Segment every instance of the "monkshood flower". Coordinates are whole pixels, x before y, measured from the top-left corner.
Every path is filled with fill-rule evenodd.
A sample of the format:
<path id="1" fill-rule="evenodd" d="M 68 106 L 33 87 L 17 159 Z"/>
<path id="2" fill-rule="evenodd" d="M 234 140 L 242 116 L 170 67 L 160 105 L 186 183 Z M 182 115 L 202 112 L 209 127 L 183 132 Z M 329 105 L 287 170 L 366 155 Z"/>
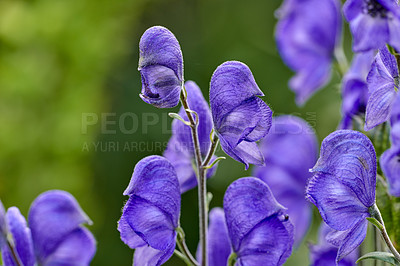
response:
<path id="1" fill-rule="evenodd" d="M 391 148 L 386 151 L 381 155 L 380 162 L 381 167 L 384 174 L 387 180 L 389 187 L 389 193 L 396 197 L 400 197 L 400 122 L 396 122 L 392 127 L 391 132 L 391 138 L 392 144 Z"/>
<path id="2" fill-rule="evenodd" d="M 224 212 L 222 208 L 213 208 L 210 212 L 209 216 L 208 239 L 208 266 L 215 266 L 226 265 L 230 254 L 231 254 L 231 247 Z M 201 264 L 201 249 L 199 244 L 196 254 L 197 260 Z"/>
<path id="3" fill-rule="evenodd" d="M 296 100 L 297 104 L 301 105 L 317 90 L 321 88 L 329 82 L 331 74 L 331 64 L 334 54 L 335 46 L 339 43 L 341 32 L 341 18 L 339 1 L 335 0 L 285 0 L 279 13 L 279 20 L 276 27 L 276 38 L 278 50 L 286 65 L 297 73 L 289 82 L 289 86 L 296 94 Z"/>
<path id="4" fill-rule="evenodd" d="M 144 158 L 136 164 L 131 180 L 127 188 L 123 194 L 129 196 L 129 200 L 125 204 L 121 218 L 118 223 L 118 228 L 122 241 L 135 251 L 134 260 L 133 265 L 160 265 L 166 262 L 173 254 L 175 247 L 175 242 L 177 234 L 175 230 L 178 226 L 180 213 L 180 193 L 178 179 L 174 168 L 168 160 L 160 156 L 149 156 Z"/>
<path id="5" fill-rule="evenodd" d="M 140 71 L 142 83 L 142 88 L 140 96 L 142 100 L 159 108 L 170 108 L 175 106 L 179 103 L 181 89 L 183 82 L 183 59 L 180 46 L 174 35 L 166 28 L 159 26 L 154 26 L 145 31 L 141 38 L 139 45 L 140 55 L 138 69 Z"/>
<path id="6" fill-rule="evenodd" d="M 379 49 L 387 43 L 399 50 L 400 48 L 400 8 L 397 3 L 397 0 L 347 0 L 343 7 L 343 12 L 346 19 L 350 23 L 350 27 L 353 37 L 353 51 L 358 52 Z"/>
<path id="7" fill-rule="evenodd" d="M 25 219 L 21 214 L 18 208 L 12 207 L 8 209 L 5 218 L 9 232 L 12 236 L 18 258 L 25 266 L 42 265 L 89 265 L 96 251 L 96 244 L 93 236 L 82 224 L 91 222 L 90 220 L 80 207 L 78 203 L 73 196 L 64 191 L 52 190 L 39 195 L 31 205 L 28 218 L 29 222 L 29 228 Z M 2 250 L 2 257 L 5 265 L 17 265 L 11 252 L 7 244 L 3 243 L 1 248 Z"/>
<path id="8" fill-rule="evenodd" d="M 399 85 L 399 74 L 395 57 L 389 52 L 386 46 L 381 48 L 376 56 L 371 69 L 368 75 L 367 80 L 369 92 L 369 98 L 366 109 L 366 113 L 365 130 L 369 130 L 389 119 L 393 105 L 398 93 L 397 93 Z"/>
<path id="9" fill-rule="evenodd" d="M 172 130 L 173 134 L 163 155 L 172 163 L 176 170 L 182 193 L 197 186 L 196 174 L 193 167 L 194 157 L 194 148 L 190 127 L 175 118 L 172 123 Z M 200 148 L 202 156 L 206 156 L 211 144 L 210 135 L 213 126 L 211 114 L 208 104 L 204 98 L 200 89 L 194 81 L 186 81 L 185 86 L 187 93 L 187 99 L 190 109 L 196 112 L 198 116 L 199 123 L 197 128 L 198 132 L 198 136 L 200 144 Z M 186 121 L 188 121 L 187 114 L 182 106 L 178 114 Z M 207 179 L 214 175 L 216 169 L 216 165 L 207 171 Z"/>
<path id="10" fill-rule="evenodd" d="M 327 241 L 339 247 L 336 259 L 337 262 L 343 258 L 359 246 L 366 236 L 368 222 L 366 218 L 371 216 L 369 212 L 370 207 L 374 206 L 375 200 L 376 172 L 377 171 L 375 150 L 370 140 L 363 134 L 359 132 L 350 130 L 339 130 L 332 133 L 324 139 L 321 145 L 320 157 L 312 171 L 314 175 L 309 181 L 306 192 L 307 199 L 317 206 L 324 221 L 332 228 L 336 230 L 335 234 L 331 234 Z"/>
<path id="11" fill-rule="evenodd" d="M 249 164 L 263 165 L 264 159 L 256 143 L 260 139 L 264 138 L 270 129 L 272 117 L 272 112 L 268 105 L 261 100 L 258 96 L 265 96 L 256 83 L 250 70 L 245 64 L 235 61 L 228 61 L 219 66 L 212 75 L 210 86 L 210 102 L 215 132 L 217 133 L 220 140 L 221 146 L 225 153 L 234 159 L 244 164 L 248 168 Z"/>
<path id="12" fill-rule="evenodd" d="M 345 75 L 343 79 L 342 88 L 342 105 L 341 109 L 342 113 L 342 119 L 339 126 L 339 129 L 353 129 L 352 121 L 353 117 L 359 115 L 365 114 L 366 107 L 368 100 L 368 93 L 367 76 L 371 68 L 372 63 L 374 58 L 374 51 L 368 51 L 370 52 L 360 53 L 355 55 L 352 62 L 351 66 L 349 70 Z"/>
<path id="13" fill-rule="evenodd" d="M 326 239 L 331 234 L 336 232 L 322 221 L 319 229 L 318 240 L 318 245 L 310 245 L 310 256 L 311 266 L 351 266 L 356 265 L 356 262 L 359 256 L 358 248 L 345 257 L 336 265 L 336 259 L 338 248 L 328 242 Z"/>
<path id="14" fill-rule="evenodd" d="M 312 215 L 312 211 L 311 206 L 305 198 L 305 188 L 308 180 L 311 176 L 309 169 L 313 167 L 317 159 L 318 152 L 316 136 L 312 128 L 302 119 L 294 116 L 280 116 L 274 119 L 272 125 L 270 132 L 261 143 L 260 148 L 264 155 L 266 164 L 266 167 L 256 167 L 253 174 L 268 184 L 277 200 L 287 208 L 287 212 L 294 226 L 294 230 L 295 234 L 294 239 L 295 245 L 299 245 L 306 233 L 311 223 Z"/>
<path id="15" fill-rule="evenodd" d="M 267 185 L 258 178 L 250 177 L 238 179 L 229 186 L 224 197 L 224 208 L 226 221 L 229 235 L 233 251 L 236 255 L 236 265 L 282 265 L 291 254 L 293 242 L 293 227 L 286 213 L 286 209 L 276 201 L 271 191 Z"/>

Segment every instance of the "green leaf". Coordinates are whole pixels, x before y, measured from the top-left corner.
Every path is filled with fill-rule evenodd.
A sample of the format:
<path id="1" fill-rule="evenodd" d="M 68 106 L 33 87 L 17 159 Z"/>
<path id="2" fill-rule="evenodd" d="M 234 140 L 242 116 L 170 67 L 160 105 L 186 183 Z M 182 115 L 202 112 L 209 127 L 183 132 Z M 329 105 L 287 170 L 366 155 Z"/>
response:
<path id="1" fill-rule="evenodd" d="M 395 258 L 393 254 L 386 252 L 371 252 L 364 255 L 357 260 L 356 263 L 358 263 L 363 260 L 368 259 L 373 259 L 383 261 L 388 263 L 392 265 L 399 266 L 400 264 L 400 262 Z"/>
<path id="2" fill-rule="evenodd" d="M 366 219 L 374 225 L 380 230 L 383 230 L 383 226 L 379 221 L 372 217 L 367 217 Z"/>
<path id="3" fill-rule="evenodd" d="M 169 116 L 174 119 L 177 119 L 182 122 L 186 125 L 189 126 L 191 125 L 190 122 L 184 120 L 179 114 L 175 113 L 168 113 Z"/>
<path id="4" fill-rule="evenodd" d="M 217 163 L 221 160 L 223 160 L 227 158 L 225 157 L 219 157 L 215 159 L 210 165 L 204 166 L 204 169 L 209 169 L 211 168 Z"/>

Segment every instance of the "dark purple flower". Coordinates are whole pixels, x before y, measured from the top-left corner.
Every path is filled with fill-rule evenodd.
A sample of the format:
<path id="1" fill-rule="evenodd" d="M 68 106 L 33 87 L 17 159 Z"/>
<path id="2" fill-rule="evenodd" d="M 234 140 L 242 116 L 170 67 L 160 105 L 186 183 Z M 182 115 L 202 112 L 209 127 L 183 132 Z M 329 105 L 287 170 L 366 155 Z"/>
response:
<path id="1" fill-rule="evenodd" d="M 400 122 L 396 122 L 392 127 L 391 132 L 391 136 L 392 144 L 391 148 L 386 151 L 381 155 L 380 162 L 381 167 L 384 174 L 387 180 L 389 187 L 389 193 L 396 197 L 400 197 Z"/>
<path id="2" fill-rule="evenodd" d="M 397 89 L 399 85 L 399 74 L 395 57 L 389 52 L 385 45 L 377 54 L 367 78 L 369 93 L 369 97 L 366 109 L 366 113 L 365 130 L 369 130 L 382 123 L 388 120 L 390 116 L 392 107 L 397 95 Z"/>
<path id="3" fill-rule="evenodd" d="M 233 251 L 237 257 L 236 265 L 282 265 L 291 254 L 293 242 L 293 226 L 289 220 L 284 207 L 277 202 L 268 186 L 258 178 L 250 177 L 238 179 L 228 187 L 224 197 L 224 207 L 226 222 Z"/>
<path id="4" fill-rule="evenodd" d="M 342 119 L 339 126 L 340 129 L 352 129 L 353 127 L 352 120 L 354 116 L 365 114 L 366 107 L 368 99 L 368 87 L 366 79 L 371 67 L 372 62 L 374 57 L 374 51 L 368 51 L 370 52 L 356 54 L 353 59 L 351 66 L 349 70 L 346 74 L 343 79 L 342 88 Z"/>
<path id="5" fill-rule="evenodd" d="M 338 248 L 328 242 L 327 242 L 326 238 L 329 237 L 329 234 L 335 233 L 334 230 L 327 225 L 323 222 L 322 222 L 319 230 L 318 245 L 310 245 L 310 256 L 311 266 L 351 266 L 355 265 L 357 260 L 359 256 L 358 248 L 345 257 L 337 264 L 336 259 Z"/>
<path id="6" fill-rule="evenodd" d="M 265 96 L 257 85 L 250 70 L 245 64 L 235 61 L 228 61 L 219 66 L 212 75 L 210 86 L 210 102 L 214 126 L 214 128 L 219 137 L 222 149 L 232 158 L 244 164 L 248 168 L 249 164 L 263 165 L 264 161 L 263 157 L 255 142 L 263 138 L 268 132 L 271 126 L 272 114 L 271 109 L 257 96 Z"/>
<path id="7" fill-rule="evenodd" d="M 208 266 L 215 266 L 226 265 L 229 256 L 231 252 L 231 247 L 224 213 L 223 209 L 219 208 L 213 208 L 210 212 L 209 216 L 208 239 Z M 201 264 L 201 248 L 199 244 L 196 254 L 197 260 Z"/>
<path id="8" fill-rule="evenodd" d="M 400 9 L 395 0 L 347 0 L 343 7 L 343 12 L 345 17 L 350 24 L 350 28 L 353 36 L 353 51 L 358 52 L 378 49 L 388 43 L 399 50 L 400 48 Z"/>
<path id="9" fill-rule="evenodd" d="M 281 116 L 274 119 L 272 125 L 270 132 L 262 142 L 260 148 L 264 154 L 266 165 L 265 167 L 256 167 L 253 174 L 264 181 L 270 187 L 278 201 L 285 206 L 293 224 L 295 234 L 294 239 L 295 245 L 299 245 L 306 233 L 311 223 L 312 215 L 311 205 L 305 199 L 305 189 L 307 182 L 311 175 L 308 170 L 313 167 L 317 159 L 317 140 L 313 129 L 303 120 L 294 116 Z"/>
<path id="10" fill-rule="evenodd" d="M 142 82 L 142 90 L 140 96 L 145 102 L 153 105 L 159 108 L 170 108 L 176 106 L 179 101 L 180 93 L 183 82 L 183 59 L 180 46 L 174 35 L 166 28 L 159 26 L 154 26 L 145 31 L 141 38 L 139 46 L 140 56 L 138 70 L 140 71 Z"/>
<path id="11" fill-rule="evenodd" d="M 16 207 L 9 208 L 6 215 L 7 226 L 9 231 L 12 235 L 19 258 L 25 266 L 35 265 L 35 262 L 40 265 L 89 265 L 96 251 L 96 244 L 93 236 L 82 224 L 91 222 L 87 215 L 83 212 L 75 198 L 67 192 L 54 190 L 43 193 L 32 203 L 29 213 L 29 229 L 24 218 Z M 5 265 L 16 265 L 9 249 L 6 244 L 2 246 L 2 254 Z"/>
<path id="12" fill-rule="evenodd" d="M 314 175 L 309 181 L 306 193 L 308 200 L 318 207 L 320 213 L 323 219 L 329 226 L 338 231 L 331 235 L 327 241 L 339 247 L 336 260 L 338 262 L 361 244 L 365 237 L 368 223 L 365 217 L 370 217 L 369 208 L 375 204 L 375 197 L 376 173 L 377 170 L 375 150 L 370 140 L 363 134 L 359 132 L 350 130 L 340 130 L 332 133 L 324 139 L 321 146 L 320 157 L 312 171 Z"/>
<path id="13" fill-rule="evenodd" d="M 339 42 L 341 33 L 341 18 L 339 1 L 335 0 L 286 0 L 279 12 L 279 21 L 276 27 L 276 39 L 279 52 L 285 63 L 297 74 L 289 81 L 289 86 L 296 94 L 296 100 L 297 104 L 301 105 L 317 90 L 323 87 L 329 82 L 331 73 L 331 64 L 336 44 Z"/>
<path id="14" fill-rule="evenodd" d="M 129 196 L 129 200 L 125 204 L 121 218 L 118 223 L 118 228 L 122 241 L 132 249 L 136 249 L 134 259 L 134 265 L 160 265 L 166 262 L 172 255 L 175 249 L 176 229 L 178 227 L 180 211 L 180 194 L 179 185 L 175 169 L 168 160 L 160 156 L 148 156 L 141 160 L 136 165 L 129 185 L 123 194 Z"/>

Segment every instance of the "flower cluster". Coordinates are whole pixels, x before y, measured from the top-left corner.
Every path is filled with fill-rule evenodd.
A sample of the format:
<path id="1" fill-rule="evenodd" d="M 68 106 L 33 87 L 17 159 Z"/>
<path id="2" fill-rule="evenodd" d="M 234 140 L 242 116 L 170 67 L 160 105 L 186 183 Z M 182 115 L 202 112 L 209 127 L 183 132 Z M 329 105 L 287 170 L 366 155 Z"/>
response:
<path id="1" fill-rule="evenodd" d="M 32 266 L 35 265 L 89 265 L 96 251 L 96 243 L 93 236 L 82 224 L 91 224 L 92 222 L 80 207 L 72 195 L 66 192 L 54 190 L 43 193 L 35 199 L 30 208 L 28 219 L 28 224 L 17 207 L 11 207 L 5 212 L 3 206 L 0 201 L 0 223 L 1 233 L 0 238 L 1 252 L 4 264 L 5 266 L 18 265 Z"/>

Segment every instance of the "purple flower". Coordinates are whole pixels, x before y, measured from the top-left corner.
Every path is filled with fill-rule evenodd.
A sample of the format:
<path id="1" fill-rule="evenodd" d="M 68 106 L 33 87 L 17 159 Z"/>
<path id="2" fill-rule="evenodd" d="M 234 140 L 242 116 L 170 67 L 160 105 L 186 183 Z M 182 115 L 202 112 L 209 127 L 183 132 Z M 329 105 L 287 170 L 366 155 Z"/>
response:
<path id="1" fill-rule="evenodd" d="M 392 127 L 391 132 L 391 136 L 392 144 L 391 148 L 386 151 L 381 155 L 380 162 L 381 167 L 384 174 L 387 180 L 389 187 L 389 193 L 396 197 L 400 197 L 400 122 L 396 122 Z"/>
<path id="2" fill-rule="evenodd" d="M 229 236 L 224 213 L 223 209 L 219 208 L 213 208 L 210 212 L 209 216 L 208 239 L 208 266 L 215 266 L 226 265 L 228 259 L 231 252 L 231 248 Z M 197 260 L 201 264 L 201 248 L 199 244 L 196 254 Z"/>
<path id="3" fill-rule="evenodd" d="M 271 189 L 279 202 L 288 208 L 287 212 L 294 226 L 294 230 L 295 234 L 294 239 L 295 245 L 299 245 L 306 233 L 311 223 L 312 215 L 311 205 L 305 199 L 305 188 L 307 181 L 310 177 L 309 169 L 313 167 L 317 159 L 317 140 L 314 132 L 310 126 L 303 120 L 297 117 L 291 116 L 281 116 L 274 119 L 272 125 L 270 132 L 266 138 L 261 143 L 261 149 L 263 152 L 267 166 L 263 167 L 258 167 L 254 169 L 254 175 L 264 181 Z"/>
<path id="4" fill-rule="evenodd" d="M 341 18 L 339 1 L 335 0 L 286 0 L 282 6 L 279 13 L 279 21 L 276 27 L 276 39 L 279 52 L 285 63 L 297 74 L 289 82 L 289 86 L 296 94 L 296 101 L 299 105 L 304 104 L 307 99 L 317 90 L 323 87 L 329 82 L 331 73 L 331 62 L 333 57 L 336 44 L 339 42 L 341 33 Z"/>
<path id="5" fill-rule="evenodd" d="M 258 96 L 265 96 L 257 85 L 250 70 L 245 64 L 235 61 L 228 61 L 219 66 L 212 75 L 210 86 L 210 102 L 214 126 L 214 128 L 219 137 L 222 149 L 232 158 L 244 164 L 248 168 L 249 164 L 263 165 L 264 161 L 263 157 L 255 142 L 263 138 L 268 132 L 271 126 L 272 114 L 271 110 Z"/>
<path id="6" fill-rule="evenodd" d="M 375 201 L 376 171 L 377 171 L 375 150 L 371 142 L 366 136 L 359 132 L 350 130 L 340 130 L 332 133 L 324 139 L 321 146 L 320 157 L 312 171 L 314 175 L 309 181 L 308 186 L 306 191 L 307 199 L 317 206 L 323 219 L 329 226 L 338 231 L 331 235 L 327 241 L 339 247 L 336 260 L 338 262 L 361 244 L 365 237 L 368 223 L 365 217 L 370 217 L 369 208 L 374 205 Z"/>
<path id="7" fill-rule="evenodd" d="M 391 119 L 391 125 L 394 126 L 394 124 L 399 123 L 400 123 L 400 93 L 398 93 L 395 102 L 393 104 L 391 112 L 391 116 L 390 121 Z"/>
<path id="8" fill-rule="evenodd" d="M 7 227 L 13 238 L 18 256 L 24 266 L 32 266 L 36 264 L 43 265 L 89 265 L 96 251 L 96 244 L 93 236 L 82 224 L 92 222 L 82 210 L 72 195 L 66 192 L 54 190 L 43 193 L 32 203 L 29 213 L 29 229 L 24 218 L 16 207 L 12 207 L 8 209 L 6 216 Z M 16 265 L 13 257 L 7 245 L 3 243 L 2 250 L 2 255 L 5 265 Z"/>
<path id="9" fill-rule="evenodd" d="M 345 17 L 350 24 L 350 28 L 353 36 L 353 51 L 358 52 L 378 49 L 388 43 L 399 50 L 400 48 L 400 9 L 395 0 L 347 0 L 343 7 L 343 12 Z"/>
<path id="10" fill-rule="evenodd" d="M 335 233 L 335 231 L 323 222 L 322 222 L 320 226 L 318 240 L 318 245 L 310 245 L 310 256 L 311 266 L 351 266 L 355 265 L 357 260 L 359 256 L 358 248 L 345 257 L 336 265 L 336 259 L 338 248 L 326 241 L 326 239 L 330 237 L 328 236 Z"/>
<path id="11" fill-rule="evenodd" d="M 160 265 L 166 262 L 172 255 L 175 249 L 176 229 L 178 227 L 180 211 L 180 195 L 178 179 L 174 168 L 168 160 L 160 156 L 147 156 L 136 164 L 131 180 L 127 188 L 123 194 L 129 196 L 129 200 L 125 204 L 121 218 L 118 223 L 118 228 L 122 241 L 132 249 L 136 249 L 134 257 L 134 265 Z"/>
<path id="12" fill-rule="evenodd" d="M 238 179 L 228 187 L 224 197 L 224 208 L 226 221 L 229 235 L 233 251 L 237 257 L 236 265 L 282 265 L 291 254 L 293 242 L 293 227 L 286 214 L 285 208 L 276 201 L 271 191 L 267 185 L 259 179 L 252 177 Z"/>
<path id="13" fill-rule="evenodd" d="M 356 54 L 353 59 L 351 66 L 349 70 L 346 74 L 343 79 L 342 88 L 342 119 L 339 126 L 340 129 L 353 129 L 352 121 L 353 117 L 359 115 L 365 114 L 366 107 L 368 99 L 368 87 L 366 79 L 368 74 L 370 70 L 374 55 L 373 51 L 368 52 Z"/>
<path id="14" fill-rule="evenodd" d="M 369 130 L 382 123 L 388 120 L 390 116 L 392 107 L 397 95 L 397 89 L 399 86 L 399 74 L 395 57 L 391 54 L 385 45 L 376 56 L 367 78 L 369 93 L 369 97 L 366 109 L 366 113 L 365 130 Z"/>
<path id="15" fill-rule="evenodd" d="M 180 185 L 181 193 L 183 193 L 197 186 L 196 174 L 193 167 L 194 159 L 194 153 L 192 136 L 190 127 L 175 118 L 172 123 L 172 128 L 173 134 L 163 155 L 170 161 L 175 168 Z M 194 81 L 187 81 L 185 85 L 187 92 L 187 100 L 190 108 L 196 112 L 199 117 L 198 134 L 200 145 L 201 153 L 204 157 L 206 155 L 211 145 L 210 134 L 213 127 L 211 113 L 208 104 L 204 98 L 200 89 Z M 179 115 L 188 122 L 188 118 L 183 107 L 180 108 Z M 207 171 L 207 178 L 213 176 L 216 170 L 216 164 L 214 167 Z"/>
<path id="16" fill-rule="evenodd" d="M 142 100 L 159 108 L 170 108 L 176 106 L 179 101 L 180 93 L 183 82 L 183 59 L 180 46 L 174 35 L 166 28 L 159 26 L 155 26 L 150 28 L 142 35 L 139 46 L 140 54 L 138 70 L 140 71 L 142 82 L 142 90 L 140 96 Z"/>

